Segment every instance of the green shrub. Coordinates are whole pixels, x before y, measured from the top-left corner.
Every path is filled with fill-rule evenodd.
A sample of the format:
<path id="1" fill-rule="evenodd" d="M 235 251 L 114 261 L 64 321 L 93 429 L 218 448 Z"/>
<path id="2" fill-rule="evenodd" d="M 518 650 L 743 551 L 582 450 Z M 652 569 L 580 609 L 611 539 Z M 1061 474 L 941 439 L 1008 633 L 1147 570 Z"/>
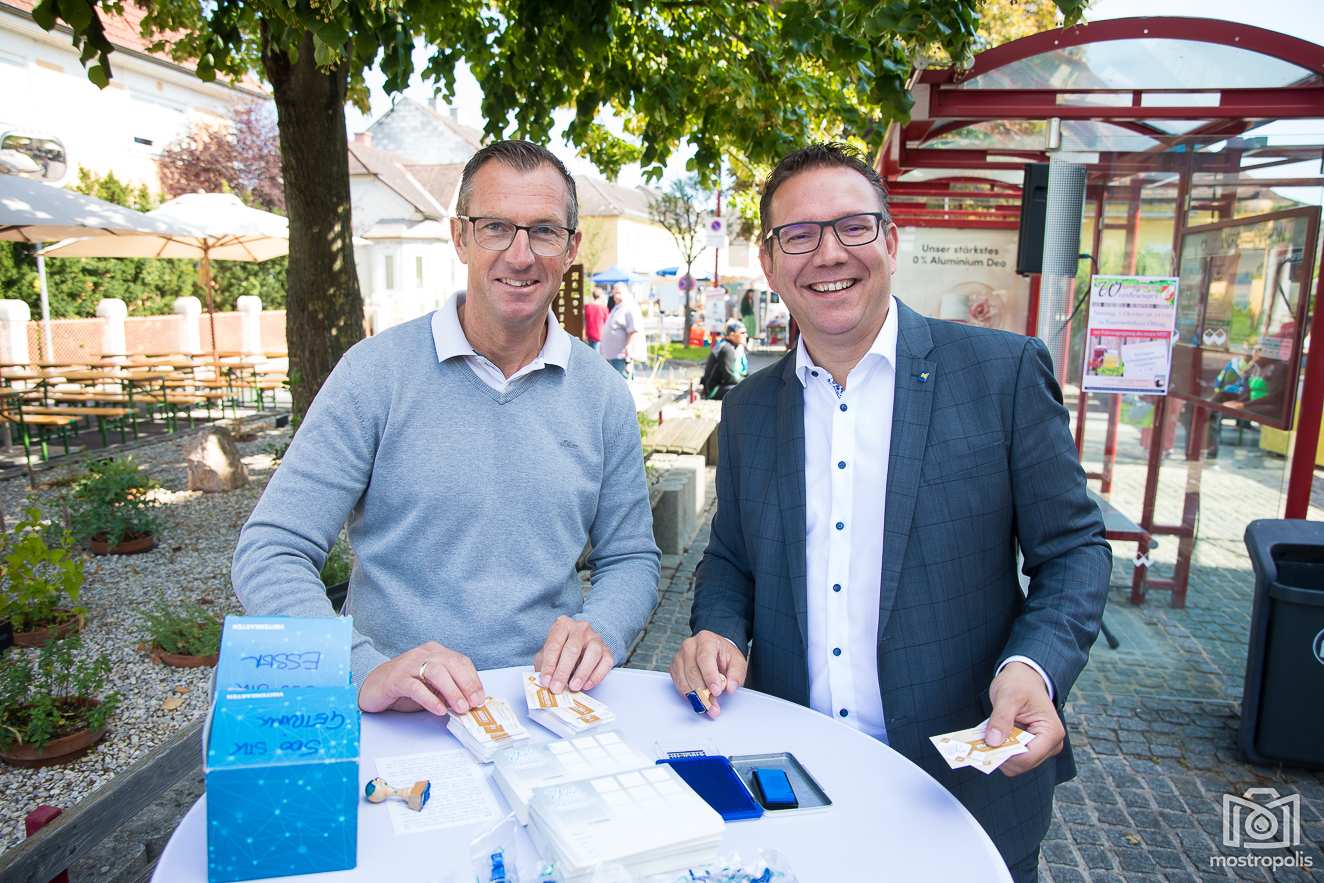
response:
<path id="1" fill-rule="evenodd" d="M 650 361 L 664 361 L 669 360 L 691 362 L 705 362 L 712 349 L 701 346 L 696 347 L 683 345 L 677 342 L 668 342 L 661 344 L 653 344 L 649 346 Z"/>
<path id="2" fill-rule="evenodd" d="M 342 535 L 337 540 L 330 550 L 320 573 L 321 580 L 327 586 L 333 586 L 348 581 L 352 570 L 352 558 L 350 546 L 347 539 Z"/>
<path id="3" fill-rule="evenodd" d="M 75 655 L 83 646 L 76 636 L 46 644 L 34 658 L 31 654 L 8 653 L 0 664 L 0 748 L 7 749 L 18 744 L 40 748 L 55 739 L 86 729 L 98 729 L 106 723 L 120 701 L 119 693 L 112 692 L 102 695 L 107 685 L 111 670 L 109 659 L 104 654 L 92 660 L 76 660 Z M 100 700 L 98 705 L 90 705 L 89 700 Z"/>
<path id="4" fill-rule="evenodd" d="M 266 444 L 265 451 L 271 456 L 274 465 L 278 466 L 285 455 L 290 445 L 290 439 L 279 443 L 274 442 Z"/>
<path id="5" fill-rule="evenodd" d="M 640 435 L 641 443 L 645 441 L 649 432 L 659 425 L 659 421 L 644 411 L 636 411 L 636 417 Z"/>
<path id="6" fill-rule="evenodd" d="M 218 653 L 223 623 L 216 614 L 194 601 L 185 601 L 172 604 L 161 595 L 153 608 L 144 614 L 151 644 L 162 651 L 173 654 L 196 656 L 208 656 Z"/>
<path id="7" fill-rule="evenodd" d="M 71 555 L 74 537 L 58 525 L 45 522 L 38 507 L 27 508 L 21 520 L 4 537 L 0 552 L 3 562 L 4 579 L 0 584 L 0 619 L 10 619 L 15 631 L 21 632 L 58 624 L 68 617 L 59 608 L 74 608 L 75 616 L 83 611 L 76 606 L 85 579 L 82 559 Z"/>
<path id="8" fill-rule="evenodd" d="M 149 494 L 160 485 L 144 473 L 131 458 L 94 460 L 88 466 L 88 472 L 74 484 L 69 500 L 69 506 L 73 533 L 80 541 L 103 540 L 113 547 L 125 539 L 148 534 L 157 535 L 161 523 L 154 511 L 160 504 Z"/>

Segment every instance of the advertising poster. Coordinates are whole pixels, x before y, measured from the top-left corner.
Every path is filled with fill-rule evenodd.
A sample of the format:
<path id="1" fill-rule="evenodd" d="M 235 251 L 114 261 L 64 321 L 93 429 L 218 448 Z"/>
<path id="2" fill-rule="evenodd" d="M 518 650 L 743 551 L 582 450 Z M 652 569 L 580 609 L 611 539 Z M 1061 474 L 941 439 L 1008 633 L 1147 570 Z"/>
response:
<path id="1" fill-rule="evenodd" d="M 892 291 L 908 306 L 929 317 L 1022 333 L 1027 329 L 1029 280 L 1015 273 L 1017 234 L 1016 230 L 1002 230 L 902 227 L 899 231 L 899 253 Z"/>
<path id="2" fill-rule="evenodd" d="M 1163 395 L 1167 394 L 1178 296 L 1178 278 L 1172 277 L 1096 276 L 1091 279 L 1089 314 L 1082 388 L 1088 392 Z"/>
<path id="3" fill-rule="evenodd" d="M 703 300 L 703 314 L 705 327 L 708 332 L 722 333 L 726 322 L 730 316 L 729 295 L 725 288 L 709 286 L 702 290 Z"/>

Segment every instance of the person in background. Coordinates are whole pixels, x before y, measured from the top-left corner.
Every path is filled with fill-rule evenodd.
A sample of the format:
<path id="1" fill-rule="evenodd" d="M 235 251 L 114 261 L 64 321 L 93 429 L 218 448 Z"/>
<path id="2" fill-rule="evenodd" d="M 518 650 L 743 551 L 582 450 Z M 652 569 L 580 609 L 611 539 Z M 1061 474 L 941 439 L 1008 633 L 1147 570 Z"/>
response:
<path id="1" fill-rule="evenodd" d="M 1251 353 L 1237 354 L 1221 369 L 1214 382 L 1213 402 L 1220 403 L 1242 400 L 1247 394 L 1247 378 L 1254 363 Z M 1206 450 L 1206 459 L 1217 459 L 1221 440 L 1221 429 L 1222 415 L 1218 410 L 1212 410 L 1210 414 Z"/>
<path id="2" fill-rule="evenodd" d="M 603 329 L 600 350 L 609 363 L 627 380 L 632 376 L 633 363 L 638 360 L 639 348 L 643 340 L 643 321 L 629 287 L 619 283 L 613 289 L 613 296 L 616 300 L 615 306 L 611 309 Z"/>
<path id="3" fill-rule="evenodd" d="M 600 350 L 602 331 L 608 315 L 608 310 L 605 304 L 604 298 L 601 288 L 594 287 L 590 300 L 584 305 L 584 330 L 585 340 L 590 347 L 595 350 Z"/>
<path id="4" fill-rule="evenodd" d="M 633 312 L 638 333 L 630 338 L 627 343 L 627 352 L 632 365 L 639 364 L 647 364 L 649 355 L 647 343 L 646 322 L 653 315 L 651 310 L 646 312 L 647 304 L 640 301 L 627 286 L 621 285 L 630 295 L 630 302 Z"/>
<path id="5" fill-rule="evenodd" d="M 742 296 L 739 306 L 741 320 L 746 330 L 746 340 L 751 339 L 756 336 L 756 321 L 755 317 L 756 291 L 752 288 L 747 288 Z"/>
<path id="6" fill-rule="evenodd" d="M 747 336 L 745 323 L 738 319 L 729 319 L 725 325 L 724 336 L 717 344 L 709 355 L 704 368 L 701 383 L 704 398 L 720 400 L 748 375 L 748 360 L 745 347 Z"/>

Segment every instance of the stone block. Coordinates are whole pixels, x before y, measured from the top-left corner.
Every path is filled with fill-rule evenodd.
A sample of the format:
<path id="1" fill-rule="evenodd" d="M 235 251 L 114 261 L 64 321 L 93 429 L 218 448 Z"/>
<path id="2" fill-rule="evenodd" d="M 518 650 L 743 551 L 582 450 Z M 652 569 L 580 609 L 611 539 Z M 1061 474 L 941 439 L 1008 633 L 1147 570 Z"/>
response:
<path id="1" fill-rule="evenodd" d="M 214 426 L 206 429 L 187 444 L 185 451 L 188 479 L 188 489 L 212 493 L 233 490 L 247 483 L 248 473 L 241 459 L 234 439 L 230 432 L 223 427 Z"/>
<path id="2" fill-rule="evenodd" d="M 661 493 L 653 509 L 653 522 L 655 539 L 662 554 L 679 554 L 684 552 L 697 531 L 697 517 L 694 504 L 695 482 L 692 473 L 678 469 L 671 469 L 658 480 L 656 487 Z"/>

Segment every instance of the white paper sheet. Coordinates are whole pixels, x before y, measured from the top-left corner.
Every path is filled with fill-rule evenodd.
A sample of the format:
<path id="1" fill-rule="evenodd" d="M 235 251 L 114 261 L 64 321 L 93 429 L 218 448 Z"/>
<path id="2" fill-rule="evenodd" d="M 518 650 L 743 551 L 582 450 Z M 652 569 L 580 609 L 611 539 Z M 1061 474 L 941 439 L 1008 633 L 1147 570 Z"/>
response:
<path id="1" fill-rule="evenodd" d="M 1129 344 L 1121 346 L 1124 375 L 1127 379 L 1152 379 L 1163 374 L 1167 366 L 1168 340 L 1155 340 L 1141 343 Z"/>
<path id="2" fill-rule="evenodd" d="M 377 758 L 377 774 L 396 788 L 406 788 L 421 779 L 429 779 L 431 783 L 430 799 L 421 812 L 413 812 L 402 800 L 390 799 L 386 804 L 396 835 L 409 834 L 449 827 L 484 822 L 494 824 L 500 816 L 500 811 L 484 774 L 468 752 L 462 749 Z"/>

